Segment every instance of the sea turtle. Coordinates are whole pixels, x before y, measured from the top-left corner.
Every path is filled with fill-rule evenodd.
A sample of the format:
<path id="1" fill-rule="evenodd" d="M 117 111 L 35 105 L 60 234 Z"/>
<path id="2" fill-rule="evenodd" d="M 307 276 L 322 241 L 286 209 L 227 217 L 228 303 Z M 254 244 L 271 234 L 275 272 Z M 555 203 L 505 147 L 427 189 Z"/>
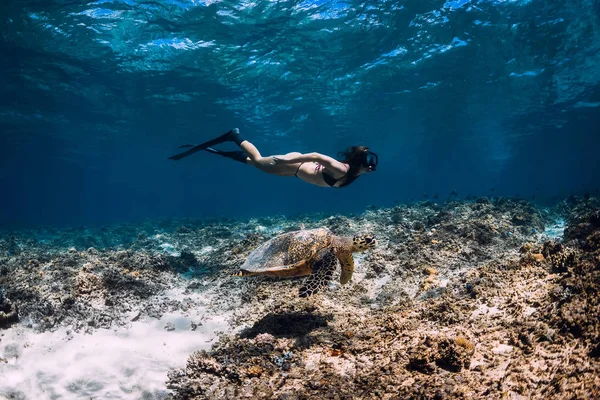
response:
<path id="1" fill-rule="evenodd" d="M 377 246 L 377 241 L 373 235 L 346 237 L 337 236 L 327 229 L 323 228 L 294 231 L 277 236 L 262 244 L 251 253 L 235 275 L 244 276 L 261 275 L 283 277 L 290 277 L 309 276 L 299 291 L 299 297 L 306 297 L 316 293 L 327 285 L 332 278 L 338 259 L 342 269 L 340 279 L 341 284 L 345 284 L 351 279 L 354 268 L 353 252 L 365 251 Z"/>

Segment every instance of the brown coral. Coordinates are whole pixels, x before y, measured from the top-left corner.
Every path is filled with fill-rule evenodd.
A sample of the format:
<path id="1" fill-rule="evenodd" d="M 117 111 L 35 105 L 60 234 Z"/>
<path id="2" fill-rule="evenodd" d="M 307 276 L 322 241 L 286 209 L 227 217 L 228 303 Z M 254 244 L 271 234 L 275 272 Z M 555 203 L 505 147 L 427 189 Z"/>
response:
<path id="1" fill-rule="evenodd" d="M 18 310 L 15 304 L 14 304 L 8 299 L 4 297 L 0 290 L 0 328 L 5 328 L 18 321 L 19 317 L 18 314 Z"/>
<path id="2" fill-rule="evenodd" d="M 213 374 L 203 365 L 193 370 L 174 372 L 169 379 L 177 398 L 232 398 L 245 396 L 259 398 L 486 398 L 514 397 L 541 398 L 594 398 L 599 396 L 600 372 L 598 337 L 598 254 L 587 250 L 594 247 L 597 237 L 594 230 L 586 231 L 585 240 L 563 244 L 552 241 L 542 244 L 529 237 L 518 236 L 538 225 L 539 212 L 532 212 L 521 200 L 477 205 L 471 208 L 458 204 L 442 219 L 424 217 L 412 224 L 400 206 L 391 212 L 389 220 L 415 230 L 390 246 L 390 252 L 380 254 L 381 250 L 368 257 L 367 261 L 386 264 L 382 274 L 365 273 L 366 278 L 343 290 L 333 291 L 316 303 L 310 317 L 293 297 L 281 297 L 287 286 L 261 286 L 257 296 L 244 298 L 253 306 L 256 317 L 244 316 L 255 324 L 243 334 L 230 336 L 203 356 L 220 366 L 221 372 Z M 182 381 L 193 379 L 204 382 L 205 394 L 186 397 Z M 482 220 L 462 226 L 453 216 L 474 210 L 481 212 Z M 434 278 L 447 280 L 444 285 L 425 297 L 418 289 L 420 284 L 431 285 Z M 493 215 L 495 209 L 515 215 L 517 226 Z M 381 291 L 373 296 L 371 281 L 384 282 Z M 426 213 L 434 217 L 441 212 L 429 205 Z M 406 281 L 412 282 L 415 298 L 408 294 Z M 237 380 L 228 378 L 224 368 L 240 376 Z M 333 316 L 318 323 L 325 310 Z M 436 265 L 436 273 L 425 269 L 423 265 Z M 432 240 L 438 240 L 445 245 L 430 246 Z M 495 252 L 501 242 L 506 253 Z M 431 224 L 440 224 L 434 233 Z M 468 263 L 468 271 L 460 271 Z"/>

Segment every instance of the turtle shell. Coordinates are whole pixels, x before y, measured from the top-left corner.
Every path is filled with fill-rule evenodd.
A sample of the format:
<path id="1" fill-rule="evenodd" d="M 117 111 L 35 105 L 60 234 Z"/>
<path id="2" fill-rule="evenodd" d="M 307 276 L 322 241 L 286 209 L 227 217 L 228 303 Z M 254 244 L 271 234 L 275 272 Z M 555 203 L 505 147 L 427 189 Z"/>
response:
<path id="1" fill-rule="evenodd" d="M 290 266 L 302 261 L 310 259 L 320 250 L 331 245 L 332 239 L 332 234 L 328 229 L 322 228 L 316 229 L 295 231 L 282 234 L 271 239 L 261 245 L 252 252 L 240 269 L 253 272 L 261 272 L 266 269 L 275 267 Z"/>

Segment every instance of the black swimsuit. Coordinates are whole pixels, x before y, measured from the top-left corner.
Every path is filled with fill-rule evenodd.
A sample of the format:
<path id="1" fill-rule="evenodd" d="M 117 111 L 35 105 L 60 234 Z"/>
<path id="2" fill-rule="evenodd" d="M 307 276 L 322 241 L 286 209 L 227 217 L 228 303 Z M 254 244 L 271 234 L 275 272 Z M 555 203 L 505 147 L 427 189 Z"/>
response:
<path id="1" fill-rule="evenodd" d="M 330 187 L 334 187 L 336 183 L 345 177 L 347 173 L 345 175 L 338 179 L 336 179 L 324 171 L 322 173 L 323 179 L 327 185 L 328 184 Z M 295 173 L 295 176 L 298 177 L 298 173 L 300 168 L 304 163 L 303 161 L 298 167 Z M 321 166 L 323 165 L 318 164 L 316 168 L 317 170 L 323 167 Z"/>

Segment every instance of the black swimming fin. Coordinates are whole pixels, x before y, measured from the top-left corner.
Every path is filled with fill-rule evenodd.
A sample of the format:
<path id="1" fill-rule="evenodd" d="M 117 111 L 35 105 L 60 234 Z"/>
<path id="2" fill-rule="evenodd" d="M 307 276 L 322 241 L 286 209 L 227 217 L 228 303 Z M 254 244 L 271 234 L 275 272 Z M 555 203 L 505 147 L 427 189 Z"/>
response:
<path id="1" fill-rule="evenodd" d="M 227 158 L 230 158 L 241 163 L 246 164 L 247 159 L 247 155 L 242 151 L 238 150 L 239 151 L 222 151 L 209 147 L 205 149 L 204 150 L 213 154 L 215 154 L 220 155 Z"/>
<path id="2" fill-rule="evenodd" d="M 229 141 L 234 141 L 239 145 L 238 141 L 241 143 L 239 131 L 236 127 L 228 132 L 216 138 L 195 146 L 187 144 L 180 146 L 180 148 L 191 147 L 190 149 L 186 151 L 169 157 L 169 159 L 175 160 L 179 160 L 200 151 L 217 144 Z"/>

